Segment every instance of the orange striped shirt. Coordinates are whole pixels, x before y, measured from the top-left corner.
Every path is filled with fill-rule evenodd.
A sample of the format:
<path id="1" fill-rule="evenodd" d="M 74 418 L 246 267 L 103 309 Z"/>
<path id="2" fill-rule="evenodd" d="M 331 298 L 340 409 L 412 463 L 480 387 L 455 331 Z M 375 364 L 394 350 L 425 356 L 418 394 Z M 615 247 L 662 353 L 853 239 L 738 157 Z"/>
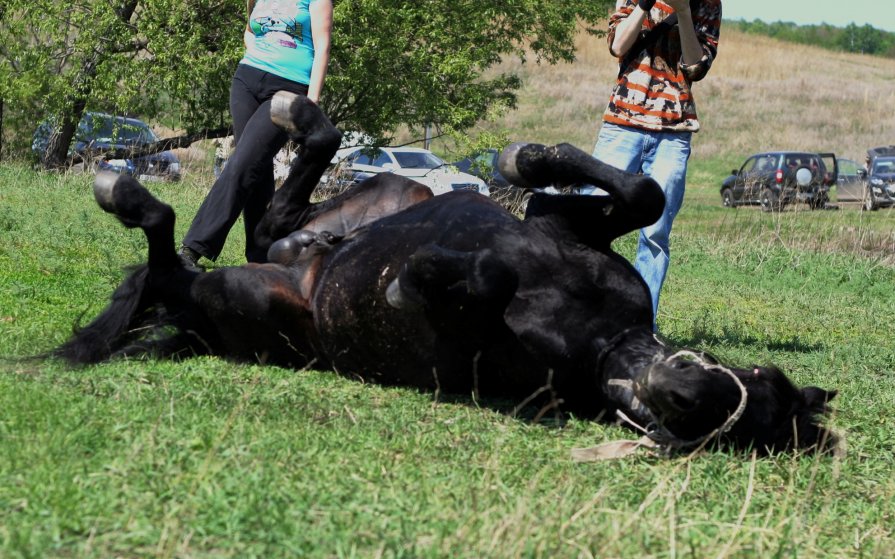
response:
<path id="1" fill-rule="evenodd" d="M 619 63 L 628 65 L 620 70 L 620 76 L 612 93 L 603 120 L 611 123 L 654 131 L 698 131 L 700 127 L 691 88 L 693 82 L 701 80 L 709 70 L 716 55 L 721 22 L 721 0 L 699 0 L 698 6 L 691 11 L 697 38 L 704 53 L 699 63 L 688 66 L 681 64 L 681 52 L 679 30 L 676 26 L 634 56 L 620 58 Z M 618 0 L 616 11 L 609 20 L 608 42 L 611 47 L 618 24 L 630 15 L 638 0 Z M 661 0 L 657 1 L 642 25 L 641 33 L 645 33 L 675 11 Z"/>

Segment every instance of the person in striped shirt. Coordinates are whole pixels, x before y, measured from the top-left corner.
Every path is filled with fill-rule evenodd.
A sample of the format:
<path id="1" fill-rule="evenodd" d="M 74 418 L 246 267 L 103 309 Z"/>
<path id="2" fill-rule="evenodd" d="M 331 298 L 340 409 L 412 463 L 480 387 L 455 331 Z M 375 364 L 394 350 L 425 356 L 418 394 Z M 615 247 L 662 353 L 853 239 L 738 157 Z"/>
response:
<path id="1" fill-rule="evenodd" d="M 615 12 L 609 19 L 608 43 L 611 54 L 619 58 L 620 71 L 606 110 L 593 154 L 599 160 L 626 171 L 648 175 L 658 182 L 666 195 L 666 207 L 662 217 L 655 224 L 641 229 L 635 263 L 635 267 L 648 285 L 652 298 L 655 330 L 659 303 L 659 294 L 669 266 L 669 237 L 673 221 L 683 201 L 687 164 L 691 150 L 691 136 L 701 128 L 690 86 L 706 76 L 717 53 L 721 19 L 721 0 L 618 0 Z"/>

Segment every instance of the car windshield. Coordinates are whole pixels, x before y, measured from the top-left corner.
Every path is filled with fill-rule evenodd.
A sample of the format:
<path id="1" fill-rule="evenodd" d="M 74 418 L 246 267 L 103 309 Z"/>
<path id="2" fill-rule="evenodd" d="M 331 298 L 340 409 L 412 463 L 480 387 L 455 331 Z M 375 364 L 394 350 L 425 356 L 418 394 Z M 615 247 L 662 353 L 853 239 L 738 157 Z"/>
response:
<path id="1" fill-rule="evenodd" d="M 433 154 L 428 152 L 412 151 L 391 151 L 401 168 L 414 169 L 433 169 L 441 166 L 446 163 Z"/>
<path id="2" fill-rule="evenodd" d="M 99 118 L 95 117 L 81 122 L 79 135 L 86 140 L 100 140 L 118 144 L 142 144 L 155 142 L 157 139 L 150 129 L 146 126 L 116 118 Z"/>
<path id="3" fill-rule="evenodd" d="M 872 174 L 890 174 L 895 173 L 895 157 L 880 157 L 873 162 Z"/>

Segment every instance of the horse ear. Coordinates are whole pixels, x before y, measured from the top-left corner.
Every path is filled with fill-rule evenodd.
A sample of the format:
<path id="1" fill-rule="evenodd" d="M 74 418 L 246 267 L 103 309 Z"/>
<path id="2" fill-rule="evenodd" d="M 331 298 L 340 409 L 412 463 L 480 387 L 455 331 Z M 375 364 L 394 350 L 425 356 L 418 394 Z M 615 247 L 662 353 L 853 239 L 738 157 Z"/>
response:
<path id="1" fill-rule="evenodd" d="M 836 390 L 831 391 L 827 391 L 818 387 L 809 386 L 801 389 L 802 395 L 805 401 L 807 407 L 820 410 L 824 409 L 826 404 L 832 400 L 838 393 Z"/>

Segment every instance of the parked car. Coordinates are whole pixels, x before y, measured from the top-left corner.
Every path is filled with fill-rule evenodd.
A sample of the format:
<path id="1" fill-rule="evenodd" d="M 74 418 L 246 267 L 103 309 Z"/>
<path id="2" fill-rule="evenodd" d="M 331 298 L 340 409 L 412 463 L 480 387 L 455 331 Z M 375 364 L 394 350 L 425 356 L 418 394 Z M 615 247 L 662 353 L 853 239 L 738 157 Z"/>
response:
<path id="1" fill-rule="evenodd" d="M 85 167 L 95 171 L 110 171 L 132 175 L 142 180 L 157 180 L 161 179 L 175 181 L 181 179 L 181 165 L 177 157 L 170 150 L 137 157 L 118 159 L 104 159 L 93 155 L 105 151 L 118 149 L 135 150 L 160 140 L 147 124 L 137 119 L 94 112 L 87 112 L 82 117 L 78 125 L 68 155 L 78 155 L 84 159 Z M 35 132 L 31 149 L 40 160 L 44 157 L 53 129 L 52 123 L 46 122 L 40 125 Z"/>
<path id="2" fill-rule="evenodd" d="M 895 156 L 879 156 L 872 159 L 869 170 L 867 174 L 867 195 L 864 201 L 864 208 L 868 210 L 875 210 L 881 207 L 890 207 L 895 205 Z"/>
<path id="3" fill-rule="evenodd" d="M 500 173 L 498 162 L 500 150 L 490 148 L 451 164 L 459 170 L 478 177 L 485 181 L 489 186 L 491 198 L 497 201 L 514 213 L 524 213 L 529 197 L 535 192 L 545 192 L 551 194 L 557 194 L 561 192 L 553 186 L 542 188 L 528 188 L 514 186 Z"/>
<path id="4" fill-rule="evenodd" d="M 485 181 L 490 188 L 507 188 L 511 186 L 509 182 L 500 172 L 498 164 L 498 159 L 501 152 L 496 149 L 490 148 L 473 155 L 452 163 L 458 170 L 478 177 Z"/>
<path id="5" fill-rule="evenodd" d="M 879 146 L 867 149 L 867 164 L 871 163 L 876 157 L 885 156 L 895 156 L 895 145 L 888 145 L 884 146 Z"/>
<path id="6" fill-rule="evenodd" d="M 723 206 L 734 207 L 740 205 L 760 205 L 764 211 L 782 210 L 786 205 L 799 201 L 806 203 L 813 209 L 827 208 L 829 201 L 829 189 L 835 183 L 838 174 L 835 154 L 779 151 L 755 154 L 749 157 L 739 170 L 734 169 L 722 183 L 720 191 Z"/>
<path id="7" fill-rule="evenodd" d="M 850 159 L 842 158 L 837 158 L 838 176 L 835 191 L 835 197 L 837 202 L 857 202 L 864 203 L 869 192 L 867 188 L 867 173 L 865 168 L 858 163 Z"/>
<path id="8" fill-rule="evenodd" d="M 491 194 L 487 185 L 481 178 L 459 171 L 428 150 L 411 147 L 373 147 L 357 146 L 340 149 L 334 159 L 336 167 L 323 182 L 337 180 L 343 182 L 355 183 L 382 172 L 390 172 L 411 178 L 427 186 L 437 195 L 456 190 L 471 190 L 487 196 Z"/>
<path id="9" fill-rule="evenodd" d="M 865 210 L 871 211 L 883 207 L 890 207 L 895 205 L 895 144 L 886 146 L 880 146 L 868 149 L 866 161 L 866 189 L 862 200 Z"/>

